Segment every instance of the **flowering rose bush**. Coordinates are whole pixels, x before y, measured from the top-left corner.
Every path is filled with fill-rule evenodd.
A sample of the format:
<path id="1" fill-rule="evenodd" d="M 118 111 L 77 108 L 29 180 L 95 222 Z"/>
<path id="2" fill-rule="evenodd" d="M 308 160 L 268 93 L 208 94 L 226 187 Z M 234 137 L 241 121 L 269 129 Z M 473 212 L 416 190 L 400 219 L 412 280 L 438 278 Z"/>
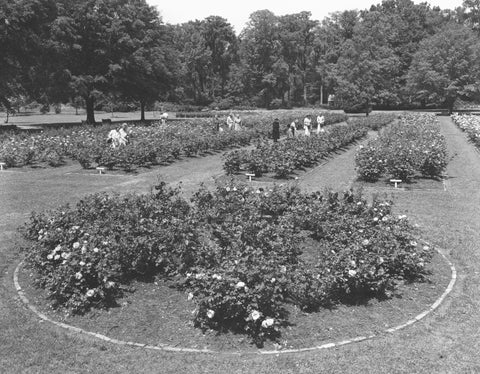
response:
<path id="1" fill-rule="evenodd" d="M 258 176 L 272 171 L 277 178 L 287 178 L 296 169 L 312 166 L 328 154 L 366 135 L 367 131 L 366 127 L 357 126 L 353 124 L 339 124 L 330 126 L 326 131 L 319 136 L 315 134 L 309 137 L 302 137 L 291 139 L 273 144 L 265 142 L 259 142 L 254 150 L 238 150 L 226 154 L 224 164 L 224 170 L 229 174 L 233 174 L 242 170 L 253 173 Z"/>
<path id="2" fill-rule="evenodd" d="M 391 124 L 384 129 L 377 138 L 372 140 L 365 146 L 360 148 L 355 158 L 358 175 L 363 179 L 369 181 L 377 181 L 383 174 L 387 174 L 391 177 L 408 180 L 418 173 L 430 177 L 437 177 L 441 175 L 446 166 L 447 153 L 445 139 L 440 133 L 436 121 L 436 117 L 432 114 L 404 114 L 398 122 Z"/>
<path id="3" fill-rule="evenodd" d="M 145 276 L 168 277 L 174 286 L 186 293 L 188 299 L 195 303 L 194 325 L 202 329 L 231 330 L 248 334 L 259 347 L 266 338 L 276 339 L 289 318 L 284 309 L 289 302 L 305 310 L 313 310 L 352 298 L 359 301 L 372 296 L 388 297 L 399 280 L 421 278 L 425 273 L 425 265 L 431 255 L 431 249 L 417 245 L 416 234 L 406 218 L 393 216 L 391 202 L 376 200 L 370 205 L 358 193 L 348 192 L 341 194 L 332 192 L 305 194 L 295 187 L 275 187 L 265 190 L 231 182 L 218 185 L 214 191 L 201 188 L 188 203 L 175 191 L 160 183 L 155 194 L 126 196 L 98 194 L 86 197 L 74 207 L 64 206 L 57 210 L 33 215 L 25 230 L 25 236 L 30 243 L 25 249 L 27 265 L 36 270 L 36 284 L 47 289 L 54 305 L 80 314 L 93 307 L 112 305 L 132 278 Z"/>
<path id="4" fill-rule="evenodd" d="M 480 120 L 479 116 L 454 113 L 451 117 L 456 124 L 459 128 L 466 132 L 469 138 L 476 146 L 476 147 L 480 148 Z"/>

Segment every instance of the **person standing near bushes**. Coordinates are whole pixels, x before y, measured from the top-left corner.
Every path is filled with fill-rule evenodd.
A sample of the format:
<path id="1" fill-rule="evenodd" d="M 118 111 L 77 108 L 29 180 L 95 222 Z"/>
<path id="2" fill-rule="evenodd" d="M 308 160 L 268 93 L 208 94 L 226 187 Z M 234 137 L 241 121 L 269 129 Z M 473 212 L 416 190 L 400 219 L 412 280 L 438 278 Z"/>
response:
<path id="1" fill-rule="evenodd" d="M 298 120 L 295 120 L 290 124 L 288 132 L 288 137 L 294 138 L 295 137 L 296 129 L 296 125 L 298 122 Z"/>
<path id="2" fill-rule="evenodd" d="M 234 123 L 233 115 L 231 112 L 227 117 L 226 122 L 228 130 L 232 130 Z"/>
<path id="3" fill-rule="evenodd" d="M 317 118 L 317 131 L 316 129 L 317 134 L 321 134 L 319 133 L 326 131 L 323 128 L 324 122 L 325 124 L 325 119 L 323 115 L 318 115 Z"/>
<path id="4" fill-rule="evenodd" d="M 310 136 L 310 132 L 311 120 L 308 114 L 304 119 L 304 135 L 306 136 Z"/>
<path id="5" fill-rule="evenodd" d="M 278 118 L 275 118 L 272 125 L 272 137 L 274 142 L 277 142 L 280 137 L 280 126 Z"/>

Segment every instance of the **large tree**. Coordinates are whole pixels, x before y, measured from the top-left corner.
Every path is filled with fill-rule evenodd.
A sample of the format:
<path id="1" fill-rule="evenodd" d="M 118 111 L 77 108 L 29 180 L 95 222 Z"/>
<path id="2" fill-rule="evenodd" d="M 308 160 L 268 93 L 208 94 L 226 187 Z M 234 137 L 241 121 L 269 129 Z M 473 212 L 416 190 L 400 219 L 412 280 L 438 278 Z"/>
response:
<path id="1" fill-rule="evenodd" d="M 260 106 L 269 107 L 272 99 L 276 98 L 277 76 L 274 72 L 279 66 L 279 62 L 281 59 L 281 44 L 279 40 L 279 34 L 278 17 L 268 10 L 262 10 L 254 12 L 250 15 L 250 19 L 246 27 L 242 32 L 240 36 L 241 41 L 239 53 L 240 57 L 244 82 L 245 93 L 247 96 L 254 97 L 255 104 Z"/>
<path id="2" fill-rule="evenodd" d="M 57 15 L 55 0 L 26 0 L 8 1 L 2 0 L 0 5 L 0 105 L 9 110 L 11 106 L 10 100 L 27 93 L 27 89 L 32 87 L 30 83 L 33 72 L 31 67 L 37 67 L 46 61 L 49 51 L 47 44 L 50 38 L 50 25 Z"/>
<path id="3" fill-rule="evenodd" d="M 440 32 L 422 41 L 414 57 L 408 73 L 408 88 L 412 99 L 428 104 L 443 105 L 452 110 L 456 97 L 469 98 L 479 97 L 480 91 L 480 46 L 480 38 L 471 29 L 451 22 Z"/>
<path id="4" fill-rule="evenodd" d="M 129 101 L 135 101 L 140 104 L 141 114 L 141 120 L 145 120 L 145 107 L 158 99 L 161 94 L 165 95 L 173 87 L 177 74 L 177 68 L 178 64 L 177 55 L 173 48 L 172 41 L 167 28 L 163 26 L 156 10 L 142 1 L 137 1 L 129 6 L 117 8 L 117 19 L 112 23 L 110 33 L 116 36 L 116 40 L 112 40 L 113 51 L 109 68 L 111 77 L 113 77 L 113 89 L 117 95 Z"/>

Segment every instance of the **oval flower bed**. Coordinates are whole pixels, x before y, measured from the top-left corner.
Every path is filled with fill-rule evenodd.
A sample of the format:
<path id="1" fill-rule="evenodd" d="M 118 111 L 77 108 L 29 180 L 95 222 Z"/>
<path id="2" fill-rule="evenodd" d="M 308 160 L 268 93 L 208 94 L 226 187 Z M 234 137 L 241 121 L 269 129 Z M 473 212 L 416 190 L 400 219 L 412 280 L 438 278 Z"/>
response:
<path id="1" fill-rule="evenodd" d="M 155 194 L 126 196 L 98 194 L 86 197 L 74 207 L 64 206 L 55 211 L 34 214 L 25 228 L 25 237 L 30 244 L 25 247 L 26 264 L 32 271 L 34 283 L 46 291 L 52 307 L 74 315 L 88 313 L 97 308 L 110 308 L 127 296 L 133 284 L 140 285 L 139 280 L 168 285 L 173 289 L 161 288 L 156 306 L 184 297 L 192 306 L 193 313 L 182 323 L 190 323 L 201 331 L 211 331 L 240 333 L 260 347 L 266 341 L 280 342 L 292 322 L 289 317 L 301 313 L 315 313 L 336 305 L 367 303 L 374 298 L 391 298 L 407 282 L 426 279 L 427 266 L 433 254 L 432 248 L 419 244 L 416 232 L 405 217 L 393 215 L 391 202 L 376 200 L 370 205 L 357 192 L 304 194 L 294 187 L 275 187 L 267 191 L 238 184 L 219 185 L 216 191 L 199 190 L 189 204 L 177 192 L 160 184 Z M 150 317 L 164 316 L 164 311 L 148 310 Z"/>

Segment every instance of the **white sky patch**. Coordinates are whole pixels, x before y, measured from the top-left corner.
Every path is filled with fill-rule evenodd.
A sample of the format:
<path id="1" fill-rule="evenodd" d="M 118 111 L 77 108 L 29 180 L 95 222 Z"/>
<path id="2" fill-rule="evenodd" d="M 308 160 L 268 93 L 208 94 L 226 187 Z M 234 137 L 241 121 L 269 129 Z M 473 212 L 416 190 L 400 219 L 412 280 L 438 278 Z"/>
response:
<path id="1" fill-rule="evenodd" d="M 176 0 L 172 1 L 158 0 L 146 0 L 151 5 L 156 6 L 165 23 L 176 24 L 196 20 L 194 19 L 202 20 L 209 16 L 214 15 L 223 17 L 233 26 L 237 34 L 244 28 L 249 19 L 250 14 L 258 10 L 267 9 L 271 11 L 277 16 L 308 11 L 312 12 L 312 19 L 321 20 L 333 12 L 356 9 L 360 10 L 369 9 L 372 4 L 381 4 L 381 1 L 363 0 L 337 0 L 323 3 L 319 0 L 314 1 L 310 0 L 293 0 L 289 1 L 273 0 L 243 0 L 239 1 L 217 0 L 204 0 L 200 1 L 188 0 Z M 463 0 L 432 0 L 427 2 L 433 7 L 437 6 L 443 9 L 454 9 L 462 5 Z M 417 4 L 426 1 L 413 1 Z"/>

